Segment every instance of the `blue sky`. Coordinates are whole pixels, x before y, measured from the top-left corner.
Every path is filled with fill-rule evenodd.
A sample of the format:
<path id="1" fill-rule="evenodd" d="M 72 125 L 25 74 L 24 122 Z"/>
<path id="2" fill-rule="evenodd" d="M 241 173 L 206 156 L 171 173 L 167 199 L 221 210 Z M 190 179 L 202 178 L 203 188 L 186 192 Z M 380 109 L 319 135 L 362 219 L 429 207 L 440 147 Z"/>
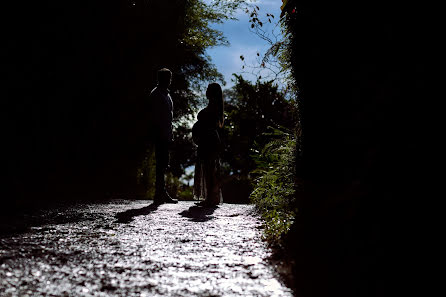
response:
<path id="1" fill-rule="evenodd" d="M 207 52 L 211 57 L 213 62 L 224 76 L 227 83 L 226 88 L 234 85 L 231 81 L 232 73 L 236 73 L 240 74 L 243 70 L 242 67 L 243 63 L 240 59 L 240 55 L 243 55 L 247 64 L 250 65 L 255 64 L 255 59 L 258 51 L 261 55 L 269 48 L 268 43 L 250 31 L 249 15 L 240 9 L 236 15 L 237 21 L 227 21 L 223 24 L 213 25 L 213 27 L 223 32 L 230 44 L 229 46 L 222 46 L 211 48 Z M 253 3 L 260 8 L 259 15 L 260 19 L 266 20 L 266 13 L 272 13 L 277 21 L 280 16 L 280 7 L 282 4 L 282 0 L 258 0 Z M 254 75 L 245 74 L 244 77 L 251 80 L 255 79 Z M 270 30 L 274 27 L 266 22 Z M 280 34 L 280 29 L 275 31 Z M 207 0 L 205 2 L 211 2 L 211 0 Z"/>

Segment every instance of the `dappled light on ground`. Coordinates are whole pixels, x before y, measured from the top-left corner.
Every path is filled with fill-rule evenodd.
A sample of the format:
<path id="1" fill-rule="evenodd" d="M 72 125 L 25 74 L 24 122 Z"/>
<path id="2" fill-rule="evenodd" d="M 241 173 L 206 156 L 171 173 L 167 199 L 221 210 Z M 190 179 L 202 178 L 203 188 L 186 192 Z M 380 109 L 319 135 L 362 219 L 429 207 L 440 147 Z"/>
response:
<path id="1" fill-rule="evenodd" d="M 199 208 L 191 202 L 181 202 L 176 205 L 151 206 L 151 201 L 116 201 L 106 204 L 88 204 L 57 211 L 60 217 L 66 213 L 77 218 L 64 221 L 51 222 L 51 218 L 46 218 L 46 223 L 32 229 L 28 232 L 0 238 L 0 296 L 9 296 L 165 296 L 291 296 L 292 292 L 281 283 L 270 264 L 266 261 L 271 252 L 261 240 L 261 221 L 254 215 L 252 206 L 223 204 L 214 209 Z M 46 215 L 51 217 L 55 215 L 54 211 Z"/>

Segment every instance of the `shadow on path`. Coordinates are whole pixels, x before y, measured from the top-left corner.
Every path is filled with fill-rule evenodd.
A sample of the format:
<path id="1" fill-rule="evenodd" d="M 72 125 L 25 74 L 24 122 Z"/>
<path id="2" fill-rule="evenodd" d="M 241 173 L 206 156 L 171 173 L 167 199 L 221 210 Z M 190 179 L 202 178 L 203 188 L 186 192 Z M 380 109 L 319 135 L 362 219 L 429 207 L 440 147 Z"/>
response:
<path id="1" fill-rule="evenodd" d="M 197 222 L 205 222 L 214 219 L 214 215 L 213 217 L 212 215 L 217 207 L 207 207 L 197 206 L 193 206 L 188 209 L 183 211 L 184 212 L 178 213 L 182 216 L 190 219 L 190 221 Z"/>
<path id="2" fill-rule="evenodd" d="M 115 222 L 122 223 L 128 223 L 132 221 L 134 217 L 143 215 L 147 215 L 156 210 L 159 206 L 159 204 L 158 204 L 153 203 L 145 207 L 137 209 L 130 209 L 116 214 L 117 221 Z"/>

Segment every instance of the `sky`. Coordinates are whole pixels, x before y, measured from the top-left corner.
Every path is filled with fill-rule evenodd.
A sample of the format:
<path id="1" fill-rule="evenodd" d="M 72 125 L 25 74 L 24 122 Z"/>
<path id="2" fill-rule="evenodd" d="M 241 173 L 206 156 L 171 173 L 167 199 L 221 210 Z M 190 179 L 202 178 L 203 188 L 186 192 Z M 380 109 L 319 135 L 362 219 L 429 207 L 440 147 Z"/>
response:
<path id="1" fill-rule="evenodd" d="M 257 52 L 261 54 L 266 52 L 269 47 L 268 43 L 250 31 L 249 15 L 240 9 L 235 16 L 238 20 L 232 21 L 227 21 L 222 24 L 216 24 L 211 27 L 222 31 L 229 42 L 229 46 L 219 46 L 207 50 L 207 54 L 211 56 L 212 61 L 216 66 L 218 70 L 222 73 L 227 84 L 222 89 L 229 88 L 234 85 L 231 81 L 232 73 L 241 74 L 243 63 L 240 58 L 242 54 L 245 58 L 246 65 L 251 65 L 256 64 Z M 274 14 L 275 20 L 279 20 L 282 2 L 281 0 L 257 0 L 253 3 L 259 7 L 259 16 L 261 20 L 266 19 L 266 13 Z M 256 76 L 247 74 L 243 74 L 244 78 L 252 81 L 256 80 Z M 194 166 L 186 167 L 186 173 L 190 173 L 194 170 Z M 275 27 L 266 22 L 268 31 L 272 30 Z M 206 3 L 211 3 L 213 0 L 205 0 Z M 188 184 L 193 185 L 193 178 Z M 280 33 L 280 30 L 276 30 L 275 33 Z M 266 72 L 260 75 L 265 76 Z"/>
<path id="2" fill-rule="evenodd" d="M 235 16 L 239 20 L 235 21 L 227 21 L 222 24 L 213 25 L 212 27 L 223 32 L 230 44 L 229 46 L 222 46 L 211 48 L 207 52 L 211 57 L 218 70 L 223 74 L 227 83 L 226 88 L 234 85 L 231 81 L 232 73 L 240 74 L 244 70 L 242 69 L 243 63 L 240 58 L 242 54 L 245 58 L 246 65 L 251 65 L 256 64 L 257 52 L 261 54 L 265 52 L 269 48 L 268 43 L 250 31 L 249 15 L 240 9 Z M 271 31 L 275 27 L 267 22 L 266 13 L 274 14 L 275 20 L 278 20 L 280 16 L 282 0 L 258 0 L 253 3 L 259 7 L 259 18 L 266 21 L 267 31 Z M 245 78 L 251 80 L 255 80 L 255 76 L 247 74 L 243 74 Z M 280 27 L 274 31 L 280 34 Z M 262 76 L 266 76 L 267 73 L 261 73 Z M 208 3 L 212 0 L 204 0 Z"/>

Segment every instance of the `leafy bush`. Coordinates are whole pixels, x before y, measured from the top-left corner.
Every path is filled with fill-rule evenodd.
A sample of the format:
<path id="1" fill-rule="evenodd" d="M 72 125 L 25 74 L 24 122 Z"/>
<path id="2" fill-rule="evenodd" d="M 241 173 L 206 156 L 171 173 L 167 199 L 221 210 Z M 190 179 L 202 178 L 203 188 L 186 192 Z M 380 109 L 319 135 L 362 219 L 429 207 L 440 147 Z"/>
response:
<path id="1" fill-rule="evenodd" d="M 146 152 L 143 160 L 140 165 L 137 169 L 137 184 L 143 184 L 146 192 L 145 194 L 147 199 L 153 199 L 155 192 L 156 169 L 155 151 L 154 146 L 150 145 Z"/>
<path id="2" fill-rule="evenodd" d="M 145 191 L 145 198 L 149 199 L 153 199 L 155 193 L 156 171 L 156 167 L 155 150 L 153 145 L 150 145 L 145 154 L 145 156 L 139 167 L 137 171 L 137 180 L 138 184 L 143 184 Z M 168 171 L 165 176 L 166 188 L 169 194 L 178 199 L 183 200 L 193 200 L 193 192 L 192 187 L 185 183 L 185 181 L 178 177 L 174 174 L 172 172 Z"/>
<path id="3" fill-rule="evenodd" d="M 282 236 L 288 232 L 294 220 L 297 210 L 295 206 L 296 180 L 295 168 L 296 160 L 296 139 L 293 134 L 285 131 L 270 127 L 270 132 L 264 134 L 274 138 L 261 149 L 254 149 L 251 156 L 254 160 L 257 168 L 251 172 L 255 176 L 254 183 L 254 189 L 250 196 L 251 200 L 256 206 L 265 222 L 265 238 L 273 244 L 279 244 Z"/>
<path id="4" fill-rule="evenodd" d="M 194 199 L 193 191 L 193 187 L 182 184 L 179 190 L 176 198 L 180 199 L 178 200 L 189 201 L 193 201 Z"/>

